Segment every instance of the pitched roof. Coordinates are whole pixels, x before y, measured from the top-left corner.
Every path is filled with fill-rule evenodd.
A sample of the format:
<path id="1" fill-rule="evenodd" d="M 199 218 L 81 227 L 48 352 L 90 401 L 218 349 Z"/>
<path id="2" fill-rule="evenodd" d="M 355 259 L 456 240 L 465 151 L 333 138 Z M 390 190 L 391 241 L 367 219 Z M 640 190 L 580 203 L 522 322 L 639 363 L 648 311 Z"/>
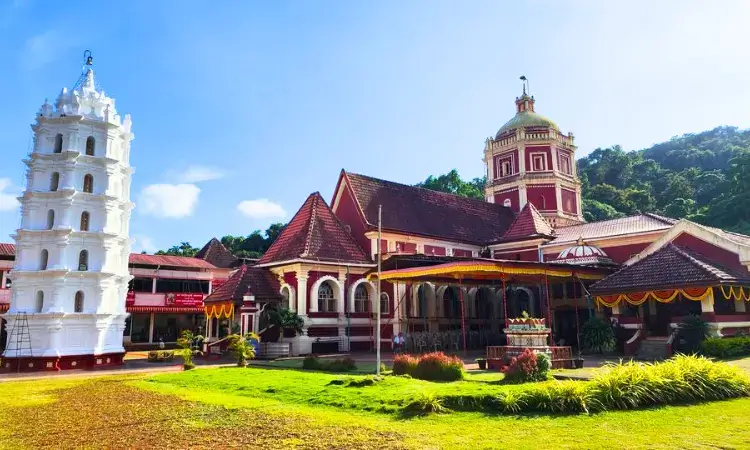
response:
<path id="1" fill-rule="evenodd" d="M 555 244 L 562 242 L 575 241 L 581 238 L 587 240 L 636 233 L 641 233 L 668 229 L 678 221 L 676 220 L 649 213 L 620 218 L 555 228 L 556 238 L 552 243 Z"/>
<path id="2" fill-rule="evenodd" d="M 162 255 L 154 255 L 131 253 L 129 256 L 129 264 L 138 265 L 161 266 L 191 268 L 216 269 L 217 267 L 206 261 L 193 257 Z"/>
<path id="3" fill-rule="evenodd" d="M 15 256 L 15 246 L 14 244 L 6 243 L 0 243 L 0 256 Z"/>
<path id="4" fill-rule="evenodd" d="M 548 221 L 543 217 L 532 203 L 528 202 L 518 214 L 501 240 L 508 241 L 521 240 L 525 238 L 538 237 L 554 237 L 554 232 Z"/>
<path id="5" fill-rule="evenodd" d="M 236 302 L 242 302 L 245 295 L 254 295 L 257 300 L 277 300 L 281 298 L 280 291 L 280 284 L 278 278 L 266 269 L 243 265 L 238 270 L 234 272 L 230 278 L 204 299 L 204 303 L 231 301 Z"/>
<path id="6" fill-rule="evenodd" d="M 514 219 L 511 209 L 501 205 L 455 195 L 378 179 L 358 174 L 341 171 L 351 189 L 369 226 L 374 228 L 378 222 L 378 205 L 382 205 L 382 225 L 384 229 L 407 233 L 481 245 L 501 239 Z"/>
<path id="7" fill-rule="evenodd" d="M 233 255 L 217 238 L 212 238 L 196 255 L 195 257 L 201 259 L 210 263 L 217 267 L 226 268 L 234 267 L 238 262 L 238 258 Z"/>
<path id="8" fill-rule="evenodd" d="M 725 267 L 706 256 L 685 248 L 670 243 L 643 259 L 621 269 L 613 274 L 591 286 L 590 291 L 596 294 L 611 294 L 656 289 L 663 289 L 700 286 L 711 286 L 719 284 L 736 283 L 750 283 L 750 271 Z"/>
<path id="9" fill-rule="evenodd" d="M 370 259 L 335 215 L 318 191 L 309 196 L 302 206 L 257 264 L 264 264 L 299 259 L 303 259 L 336 262 L 371 263 Z"/>
<path id="10" fill-rule="evenodd" d="M 211 263 L 197 258 L 191 257 L 160 255 L 152 255 L 136 253 L 129 254 L 129 264 L 168 267 L 194 268 L 213 269 L 218 268 Z M 15 256 L 15 245 L 7 243 L 0 243 L 0 256 Z"/>

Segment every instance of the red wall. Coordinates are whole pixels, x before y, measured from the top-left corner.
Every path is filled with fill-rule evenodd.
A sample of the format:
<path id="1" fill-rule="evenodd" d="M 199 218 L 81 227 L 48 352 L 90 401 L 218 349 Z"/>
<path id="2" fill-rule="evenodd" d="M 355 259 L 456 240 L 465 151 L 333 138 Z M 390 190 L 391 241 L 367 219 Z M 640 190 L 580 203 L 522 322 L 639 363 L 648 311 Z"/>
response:
<path id="1" fill-rule="evenodd" d="M 566 189 L 561 189 L 561 194 L 562 208 L 564 212 L 573 213 L 577 213 L 577 196 L 575 191 L 571 191 Z"/>
<path id="2" fill-rule="evenodd" d="M 551 171 L 553 167 L 552 162 L 552 157 L 551 148 L 548 146 L 530 146 L 525 148 L 525 157 L 526 171 L 529 172 L 533 171 L 533 167 L 532 162 L 531 153 L 544 153 L 547 157 L 547 170 Z"/>
<path id="3" fill-rule="evenodd" d="M 730 251 L 717 247 L 690 234 L 682 233 L 672 241 L 676 245 L 687 248 L 708 257 L 729 268 L 739 269 L 746 273 L 747 268 L 741 264 L 738 255 Z"/>
<path id="4" fill-rule="evenodd" d="M 447 248 L 438 246 L 424 245 L 424 254 L 427 255 L 445 256 L 446 254 L 446 249 Z"/>
<path id="5" fill-rule="evenodd" d="M 527 200 L 533 204 L 538 210 L 543 211 L 557 210 L 558 206 L 556 202 L 556 189 L 554 185 L 529 185 L 527 188 Z M 541 196 L 544 196 L 544 205 L 542 205 Z"/>
<path id="6" fill-rule="evenodd" d="M 401 252 L 408 253 L 416 253 L 417 246 L 416 243 L 412 243 L 402 242 L 398 241 L 397 245 Z"/>
<path id="7" fill-rule="evenodd" d="M 370 254 L 371 246 L 370 240 L 365 237 L 366 226 L 360 214 L 356 203 L 353 198 L 349 187 L 345 186 L 341 196 L 334 212 L 341 222 L 351 227 L 351 233 L 357 242 L 368 255 Z"/>
<path id="8" fill-rule="evenodd" d="M 504 203 L 505 199 L 511 199 L 511 207 L 512 211 L 516 212 L 520 212 L 520 205 L 519 192 L 517 188 L 516 188 L 512 190 L 498 192 L 494 196 L 494 203 L 501 205 L 505 204 Z"/>
<path id="9" fill-rule="evenodd" d="M 459 257 L 470 257 L 472 256 L 472 252 L 470 250 L 454 249 L 453 251 L 453 255 Z"/>
<path id="10" fill-rule="evenodd" d="M 530 249 L 532 250 L 495 251 L 493 255 L 494 259 L 514 260 L 529 261 L 538 261 L 538 249 Z"/>

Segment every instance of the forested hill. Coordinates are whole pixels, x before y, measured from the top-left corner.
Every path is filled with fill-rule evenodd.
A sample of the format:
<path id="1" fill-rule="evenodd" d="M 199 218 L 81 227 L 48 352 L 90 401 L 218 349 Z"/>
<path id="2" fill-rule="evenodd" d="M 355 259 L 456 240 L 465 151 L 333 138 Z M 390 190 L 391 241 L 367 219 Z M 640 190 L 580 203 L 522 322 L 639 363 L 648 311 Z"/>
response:
<path id="1" fill-rule="evenodd" d="M 687 134 L 639 151 L 624 152 L 619 146 L 595 150 L 587 156 L 578 160 L 578 168 L 583 187 L 583 203 L 585 218 L 590 221 L 619 217 L 640 212 L 653 212 L 675 218 L 686 218 L 701 223 L 743 233 L 750 233 L 750 130 L 739 130 L 735 127 L 720 127 L 697 134 Z"/>
<path id="2" fill-rule="evenodd" d="M 675 218 L 688 218 L 697 222 L 750 235 L 750 130 L 739 130 L 735 127 L 719 127 L 699 134 L 686 134 L 642 150 L 626 152 L 618 146 L 595 150 L 577 162 L 583 189 L 583 208 L 586 221 L 610 219 L 643 212 L 652 212 Z M 482 199 L 485 179 L 462 180 L 456 171 L 452 170 L 447 174 L 429 177 L 417 186 Z"/>

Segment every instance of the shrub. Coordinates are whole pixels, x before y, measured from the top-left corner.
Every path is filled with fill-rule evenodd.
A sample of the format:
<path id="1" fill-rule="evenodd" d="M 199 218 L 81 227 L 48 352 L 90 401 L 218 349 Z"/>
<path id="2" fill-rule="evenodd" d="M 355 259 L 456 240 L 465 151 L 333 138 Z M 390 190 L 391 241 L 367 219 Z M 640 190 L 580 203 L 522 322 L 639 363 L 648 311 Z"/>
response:
<path id="1" fill-rule="evenodd" d="M 734 337 L 718 338 L 709 338 L 702 342 L 700 349 L 700 352 L 704 355 L 711 357 L 722 358 L 729 358 L 750 355 L 750 337 L 741 336 L 737 337 L 733 336 Z"/>
<path id="2" fill-rule="evenodd" d="M 696 353 L 700 348 L 701 344 L 710 334 L 711 329 L 709 324 L 699 316 L 695 315 L 689 315 L 684 318 L 682 322 L 678 325 L 675 349 L 682 353 Z"/>
<path id="3" fill-rule="evenodd" d="M 305 357 L 302 364 L 302 368 L 305 370 L 320 370 L 321 365 L 320 361 L 318 357 L 313 355 Z"/>
<path id="4" fill-rule="evenodd" d="M 349 372 L 357 369 L 356 362 L 355 360 L 349 357 L 341 358 L 330 361 L 321 360 L 316 356 L 311 355 L 304 358 L 302 366 L 303 370 L 313 370 L 335 372 Z"/>
<path id="5" fill-rule="evenodd" d="M 449 356 L 441 352 L 433 352 L 421 356 L 418 361 L 415 371 L 409 375 L 417 378 L 432 381 L 455 381 L 463 379 L 465 374 L 464 365 L 460 358 L 453 356 Z"/>
<path id="6" fill-rule="evenodd" d="M 417 368 L 418 358 L 408 354 L 398 354 L 394 357 L 393 364 L 393 375 L 400 375 L 413 374 Z"/>
<path id="7" fill-rule="evenodd" d="M 537 381 L 541 381 L 547 379 L 549 369 L 551 368 L 551 361 L 548 355 L 542 353 L 538 354 L 532 350 L 527 348 L 524 352 L 517 356 L 512 358 L 509 365 L 505 367 L 504 371 L 507 382 L 514 383 L 520 383 Z"/>
<path id="8" fill-rule="evenodd" d="M 591 317 L 583 326 L 581 332 L 582 343 L 585 348 L 595 352 L 602 353 L 610 351 L 615 348 L 616 342 L 613 327 L 608 323 L 596 317 Z"/>
<path id="9" fill-rule="evenodd" d="M 258 341 L 259 337 L 253 333 L 248 333 L 244 335 L 236 334 L 228 335 L 228 340 L 229 344 L 228 349 L 232 351 L 237 361 L 237 365 L 240 367 L 244 367 L 247 365 L 247 361 L 255 358 L 255 346 L 249 341 L 253 340 Z"/>

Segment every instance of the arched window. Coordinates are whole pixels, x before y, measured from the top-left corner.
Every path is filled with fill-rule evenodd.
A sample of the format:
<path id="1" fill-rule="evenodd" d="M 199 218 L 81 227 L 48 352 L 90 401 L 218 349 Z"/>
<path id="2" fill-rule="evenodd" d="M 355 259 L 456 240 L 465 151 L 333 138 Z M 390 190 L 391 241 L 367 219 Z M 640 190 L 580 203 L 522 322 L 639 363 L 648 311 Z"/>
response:
<path id="1" fill-rule="evenodd" d="M 318 312 L 336 312 L 336 300 L 334 296 L 334 292 L 332 287 L 329 282 L 324 282 L 319 285 L 318 291 Z"/>
<path id="2" fill-rule="evenodd" d="M 89 255 L 87 250 L 83 250 L 79 253 L 79 257 L 78 270 L 81 271 L 87 271 L 88 269 L 88 257 Z"/>
<path id="3" fill-rule="evenodd" d="M 58 172 L 54 172 L 51 177 L 50 186 L 50 191 L 57 191 L 59 187 L 60 174 Z"/>
<path id="4" fill-rule="evenodd" d="M 59 133 L 58 133 L 55 138 L 54 145 L 54 153 L 60 153 L 62 152 L 63 140 L 63 135 Z"/>
<path id="5" fill-rule="evenodd" d="M 44 292 L 40 290 L 41 291 L 37 291 L 36 296 L 35 308 L 35 312 L 40 313 L 42 312 L 44 305 Z"/>
<path id="6" fill-rule="evenodd" d="M 90 214 L 86 211 L 85 211 L 81 213 L 80 226 L 80 231 L 89 231 Z"/>
<path id="7" fill-rule="evenodd" d="M 354 299 L 354 312 L 359 313 L 364 313 L 369 312 L 369 294 L 365 285 L 366 284 L 360 284 L 355 288 Z"/>
<path id="8" fill-rule="evenodd" d="M 93 177 L 91 174 L 87 174 L 84 176 L 83 183 L 83 192 L 89 193 L 93 193 Z"/>
<path id="9" fill-rule="evenodd" d="M 48 250 L 44 249 L 41 251 L 40 258 L 40 264 L 39 266 L 40 270 L 45 270 L 47 269 L 49 256 Z"/>
<path id="10" fill-rule="evenodd" d="M 507 207 L 511 207 L 512 205 L 512 204 L 511 200 L 506 198 L 503 202 L 503 206 Z"/>
<path id="11" fill-rule="evenodd" d="M 290 289 L 287 285 L 282 289 L 281 293 L 282 297 L 281 307 L 286 309 L 290 309 L 290 298 L 291 296 Z"/>
<path id="12" fill-rule="evenodd" d="M 83 311 L 84 299 L 84 295 L 83 291 L 77 291 L 75 295 L 74 304 L 74 312 L 77 313 L 82 313 Z"/>
<path id="13" fill-rule="evenodd" d="M 49 210 L 47 214 L 47 218 L 46 229 L 50 230 L 54 227 L 55 219 L 55 211 L 53 210 Z"/>
<path id="14" fill-rule="evenodd" d="M 389 297 L 387 293 L 383 292 L 381 292 L 380 297 L 380 311 L 381 315 L 390 313 L 390 306 Z"/>
<path id="15" fill-rule="evenodd" d="M 93 136 L 89 136 L 86 141 L 85 154 L 89 156 L 94 156 L 95 152 L 95 139 Z"/>

